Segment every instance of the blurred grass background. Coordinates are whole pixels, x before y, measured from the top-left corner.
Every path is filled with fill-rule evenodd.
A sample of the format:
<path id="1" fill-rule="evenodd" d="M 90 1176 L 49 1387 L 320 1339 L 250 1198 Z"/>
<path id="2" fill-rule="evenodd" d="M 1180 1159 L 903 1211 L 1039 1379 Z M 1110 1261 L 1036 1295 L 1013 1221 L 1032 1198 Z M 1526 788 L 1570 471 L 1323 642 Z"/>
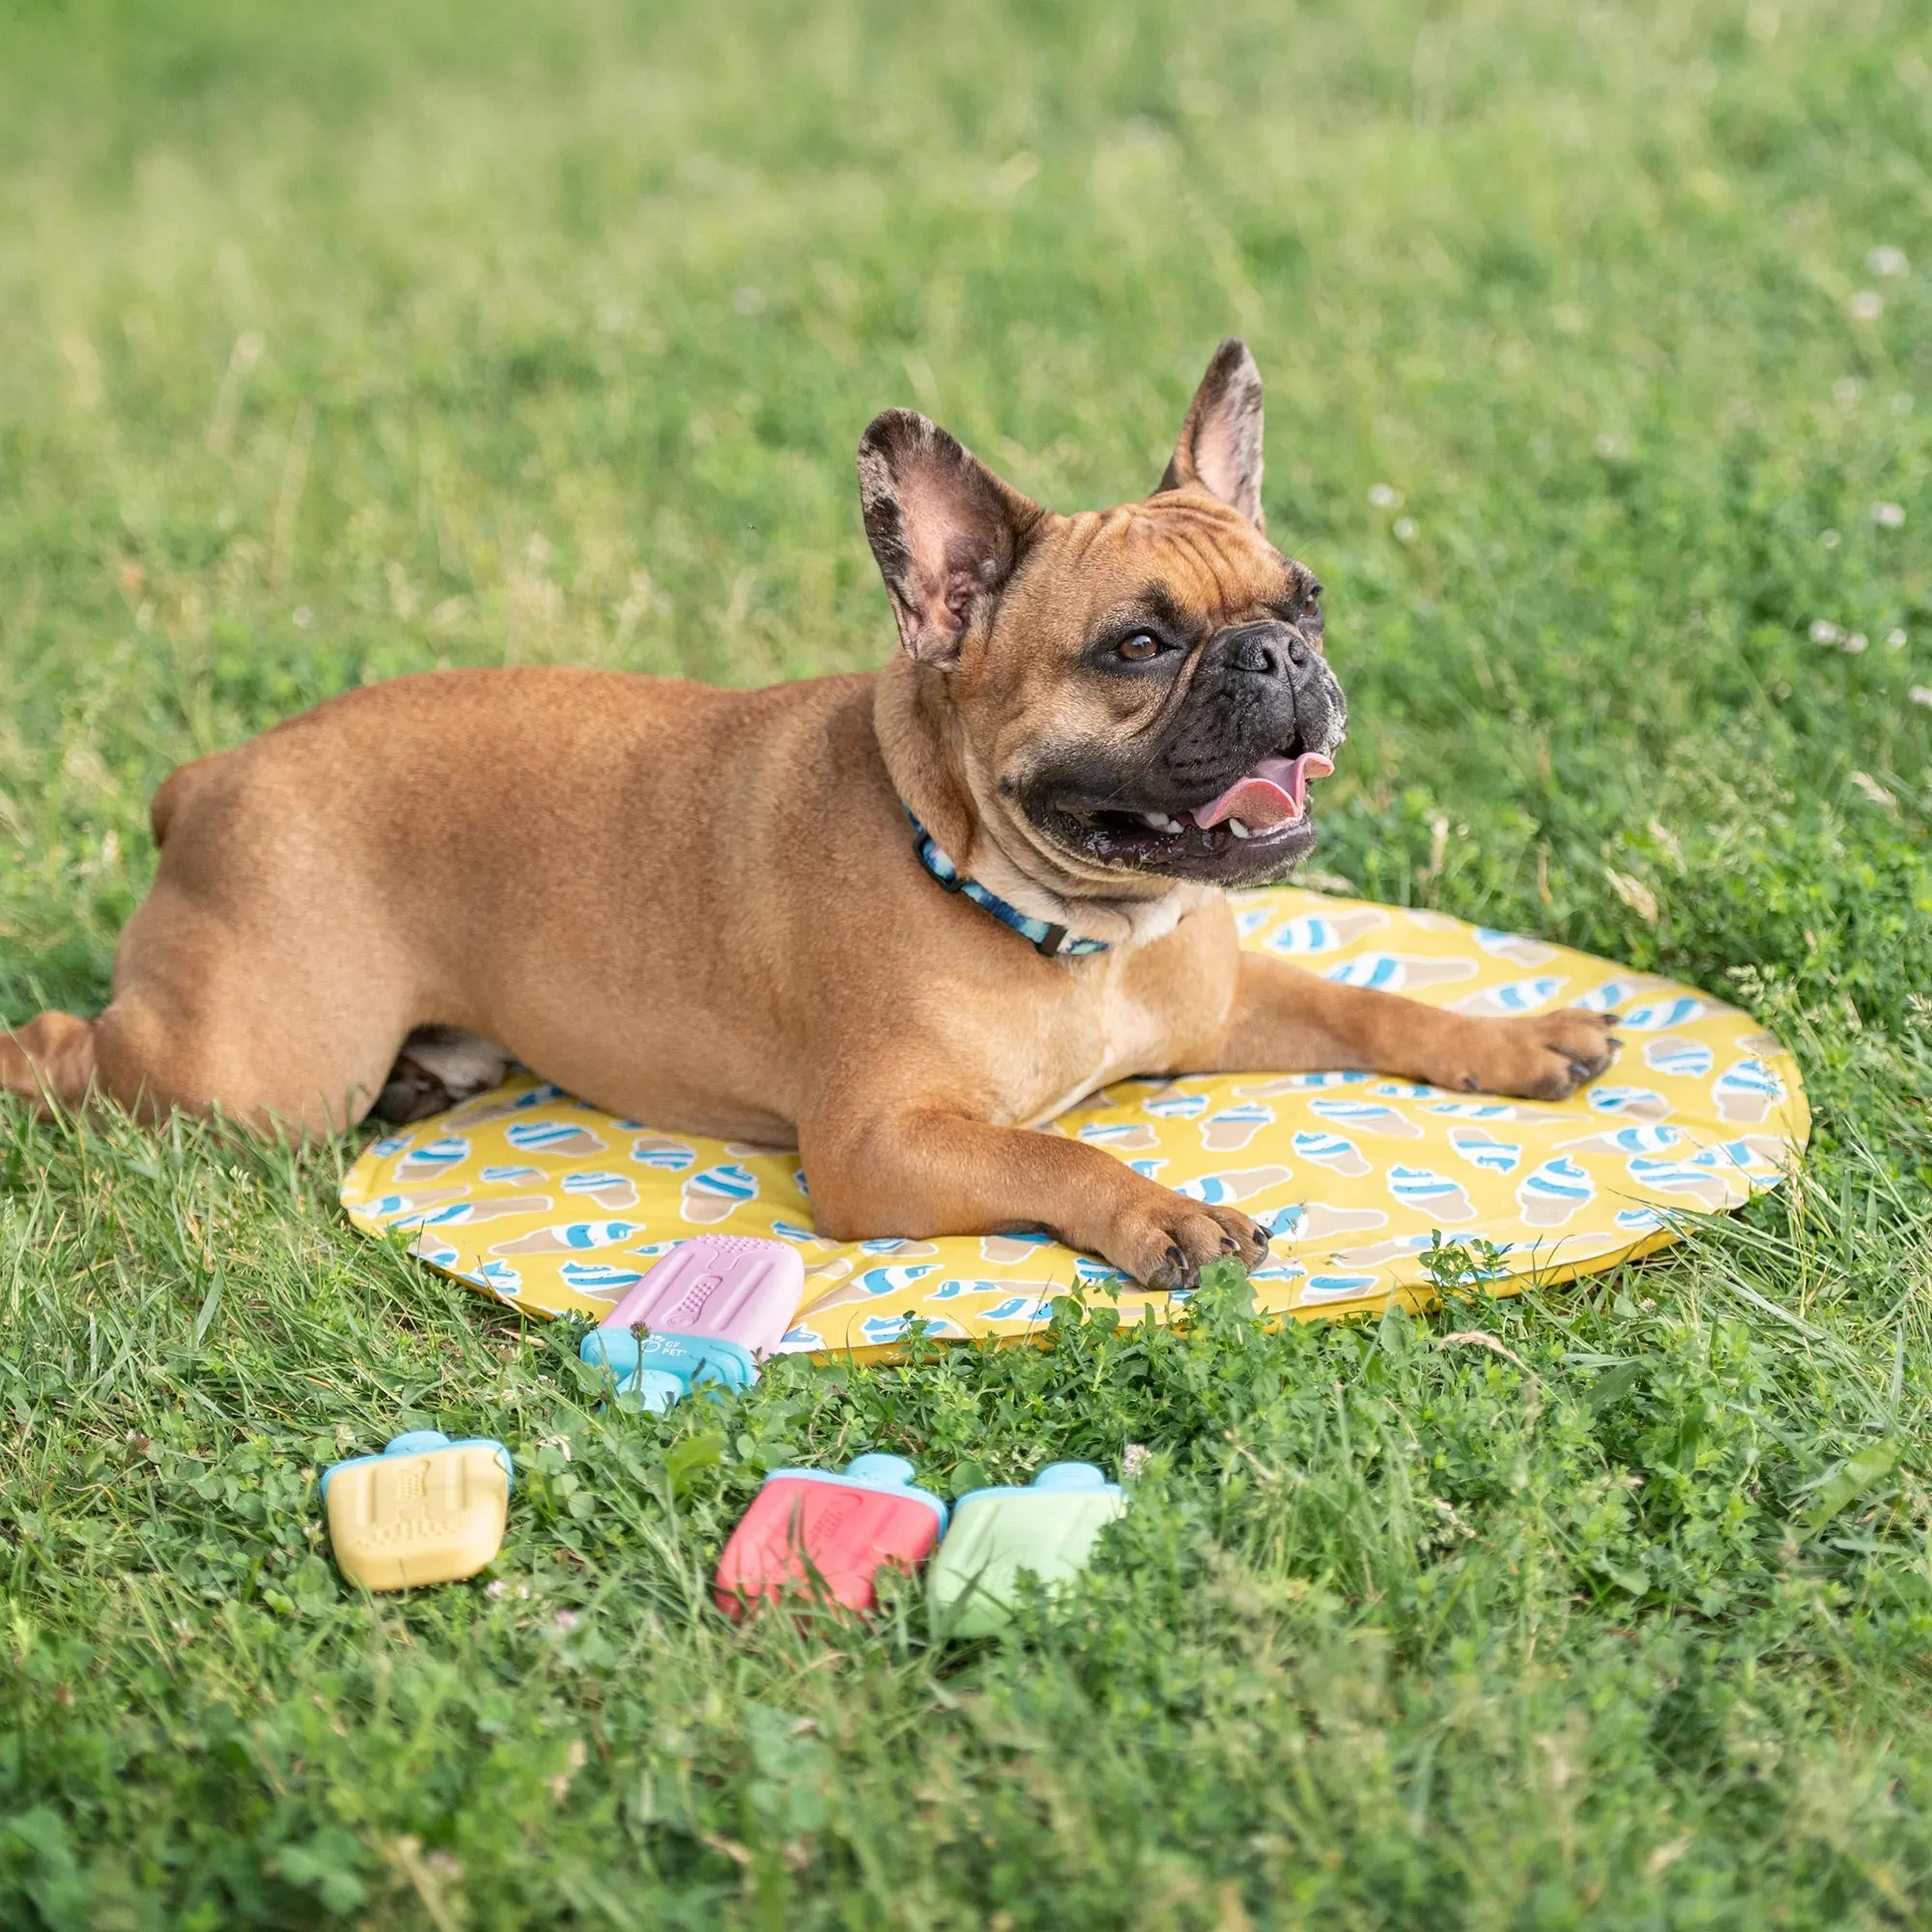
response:
<path id="1" fill-rule="evenodd" d="M 0 1896 L 30 1922 L 1109 1925 L 1907 1922 L 1927 1875 L 1928 1418 L 1932 1024 L 1932 14 L 1922 2 L 1021 7 L 480 5 L 15 0 L 0 28 L 0 1018 L 104 1000 L 115 933 L 150 873 L 144 804 L 167 769 L 357 681 L 439 664 L 570 659 L 748 683 L 879 662 L 892 632 L 856 513 L 850 451 L 877 408 L 916 404 L 1045 502 L 1084 508 L 1149 488 L 1213 342 L 1243 332 L 1269 382 L 1269 529 L 1321 574 L 1352 724 L 1318 863 L 1367 891 L 1582 943 L 1753 1004 L 1804 1057 L 1821 1125 L 1806 1185 L 1655 1266 L 1520 1308 L 1467 1310 L 1537 1372 L 1412 1332 L 1110 1340 L 842 1379 L 774 1377 L 670 1491 L 660 1451 L 705 1421 L 592 1423 L 566 1356 L 348 1235 L 328 1204 L 335 1154 L 280 1162 L 203 1141 L 0 1123 L 0 1289 L 9 1298 L 0 1522 L 15 1713 L 0 1764 Z M 1159 1451 L 1139 1539 L 1083 1619 L 961 1664 L 890 1637 L 726 1641 L 696 1614 L 703 1561 L 769 1461 L 903 1445 L 936 1481 L 1133 1440 Z M 312 1546 L 312 1461 L 384 1438 L 400 1413 L 509 1434 L 532 1462 L 505 1595 L 374 1607 L 342 1594 Z"/>

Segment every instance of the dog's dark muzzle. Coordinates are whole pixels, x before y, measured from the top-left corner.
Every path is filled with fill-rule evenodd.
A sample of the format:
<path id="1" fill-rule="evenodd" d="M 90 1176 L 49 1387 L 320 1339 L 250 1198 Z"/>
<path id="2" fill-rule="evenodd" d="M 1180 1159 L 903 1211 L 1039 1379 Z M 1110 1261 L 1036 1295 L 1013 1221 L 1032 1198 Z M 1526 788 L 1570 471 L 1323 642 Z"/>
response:
<path id="1" fill-rule="evenodd" d="M 1315 643 L 1297 628 L 1281 621 L 1265 620 L 1230 627 L 1208 639 L 1194 688 L 1194 698 L 1173 745 L 1172 760 L 1188 778 L 1208 763 L 1242 765 L 1264 753 L 1295 749 L 1330 753 L 1345 733 L 1346 705 L 1338 681 Z"/>

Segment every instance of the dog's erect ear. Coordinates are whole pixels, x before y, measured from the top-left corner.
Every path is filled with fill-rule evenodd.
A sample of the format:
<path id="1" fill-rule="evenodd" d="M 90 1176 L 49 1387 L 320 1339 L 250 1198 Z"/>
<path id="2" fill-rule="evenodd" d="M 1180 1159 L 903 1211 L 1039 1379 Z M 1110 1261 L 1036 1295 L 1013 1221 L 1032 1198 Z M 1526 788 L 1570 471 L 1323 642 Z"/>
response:
<path id="1" fill-rule="evenodd" d="M 1221 343 L 1191 403 L 1176 447 L 1155 494 L 1185 488 L 1200 488 L 1239 511 L 1260 529 L 1264 526 L 1262 502 L 1264 401 L 1261 375 L 1243 340 L 1231 336 Z"/>
<path id="2" fill-rule="evenodd" d="M 857 467 L 866 530 L 890 596 L 903 646 L 914 658 L 944 666 L 955 660 L 977 608 L 1003 588 L 1022 555 L 1026 542 L 1046 513 L 987 469 L 950 434 L 915 412 L 894 409 L 875 416 L 859 441 Z"/>

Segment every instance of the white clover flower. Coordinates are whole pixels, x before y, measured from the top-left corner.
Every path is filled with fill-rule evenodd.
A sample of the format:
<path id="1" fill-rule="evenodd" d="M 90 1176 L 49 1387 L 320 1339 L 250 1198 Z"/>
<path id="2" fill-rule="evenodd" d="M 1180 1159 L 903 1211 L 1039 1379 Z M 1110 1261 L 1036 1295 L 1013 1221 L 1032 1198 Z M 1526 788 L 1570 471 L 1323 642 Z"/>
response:
<path id="1" fill-rule="evenodd" d="M 553 1620 L 554 1626 L 558 1634 L 567 1634 L 579 1628 L 580 1620 L 577 1612 L 565 1608 L 556 1610 Z"/>
<path id="2" fill-rule="evenodd" d="M 1905 523 L 1905 512 L 1901 505 L 1891 502 L 1879 502 L 1873 506 L 1872 515 L 1874 522 L 1884 528 L 1898 528 Z"/>
<path id="3" fill-rule="evenodd" d="M 1809 638 L 1812 642 L 1823 645 L 1835 645 L 1842 640 L 1843 633 L 1839 625 L 1823 618 L 1813 621 L 1809 629 Z"/>
<path id="4" fill-rule="evenodd" d="M 1406 544 L 1413 542 L 1418 532 L 1418 527 L 1413 518 L 1402 517 L 1395 520 L 1391 527 L 1391 532 L 1398 541 Z"/>
<path id="5" fill-rule="evenodd" d="M 1862 384 L 1856 378 L 1847 376 L 1836 380 L 1833 384 L 1833 398 L 1840 406 L 1848 408 L 1855 406 L 1861 399 L 1862 392 Z"/>
<path id="6" fill-rule="evenodd" d="M 1367 499 L 1375 507 L 1380 509 L 1394 509 L 1404 501 L 1402 493 L 1389 484 L 1378 482 L 1370 487 Z"/>
<path id="7" fill-rule="evenodd" d="M 1883 298 L 1874 291 L 1858 291 L 1851 297 L 1847 305 L 1848 311 L 1853 320 L 1863 323 L 1876 322 L 1884 312 Z"/>
<path id="8" fill-rule="evenodd" d="M 1625 453 L 1625 446 L 1617 437 L 1608 433 L 1599 434 L 1593 443 L 1593 451 L 1601 460 L 1613 461 L 1622 458 Z"/>
<path id="9" fill-rule="evenodd" d="M 1818 539 L 1821 546 L 1828 550 L 1834 550 L 1839 546 L 1841 539 L 1839 531 L 1834 528 L 1828 528 L 1821 532 Z"/>
<path id="10" fill-rule="evenodd" d="M 1932 687 L 1915 686 L 1908 691 L 1908 699 L 1915 704 L 1932 708 Z"/>
<path id="11" fill-rule="evenodd" d="M 1846 637 L 1841 647 L 1846 654 L 1856 655 L 1863 653 L 1868 648 L 1868 639 L 1863 633 L 1854 632 Z"/>
<path id="12" fill-rule="evenodd" d="M 1910 263 L 1902 250 L 1889 244 L 1882 244 L 1872 249 L 1866 259 L 1866 266 L 1874 275 L 1883 278 L 1901 278 L 1909 272 Z"/>
<path id="13" fill-rule="evenodd" d="M 1895 627 L 1887 634 L 1886 642 L 1889 648 L 1895 650 L 1903 649 L 1909 640 L 1907 631 L 1902 627 Z"/>

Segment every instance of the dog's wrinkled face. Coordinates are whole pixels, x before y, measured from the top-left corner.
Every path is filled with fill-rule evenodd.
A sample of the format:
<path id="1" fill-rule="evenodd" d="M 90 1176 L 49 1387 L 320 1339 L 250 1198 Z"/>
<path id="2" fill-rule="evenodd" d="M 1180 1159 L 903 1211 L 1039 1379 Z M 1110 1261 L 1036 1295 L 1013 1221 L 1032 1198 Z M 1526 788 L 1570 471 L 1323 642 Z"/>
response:
<path id="1" fill-rule="evenodd" d="M 890 412 L 869 429 L 859 458 L 868 528 L 909 652 L 938 678 L 956 718 L 973 803 L 1006 849 L 1057 891 L 1139 896 L 1178 879 L 1238 887 L 1280 878 L 1314 846 L 1307 785 L 1326 772 L 1347 722 L 1343 693 L 1323 658 L 1320 586 L 1305 567 L 1275 551 L 1261 530 L 1261 383 L 1244 346 L 1227 342 L 1210 365 L 1161 486 L 1151 498 L 1100 513 L 1060 518 L 1020 497 L 923 418 Z"/>
<path id="2" fill-rule="evenodd" d="M 1322 656 L 1317 583 L 1305 568 L 1278 554 L 1241 514 L 1192 489 L 1099 516 L 1075 518 L 1044 537 L 995 613 L 983 649 L 960 666 L 959 701 L 969 739 L 1034 830 L 1083 869 L 1125 869 L 1231 885 L 1279 878 L 1315 844 L 1306 788 L 1342 739 L 1346 714 L 1340 688 Z"/>

